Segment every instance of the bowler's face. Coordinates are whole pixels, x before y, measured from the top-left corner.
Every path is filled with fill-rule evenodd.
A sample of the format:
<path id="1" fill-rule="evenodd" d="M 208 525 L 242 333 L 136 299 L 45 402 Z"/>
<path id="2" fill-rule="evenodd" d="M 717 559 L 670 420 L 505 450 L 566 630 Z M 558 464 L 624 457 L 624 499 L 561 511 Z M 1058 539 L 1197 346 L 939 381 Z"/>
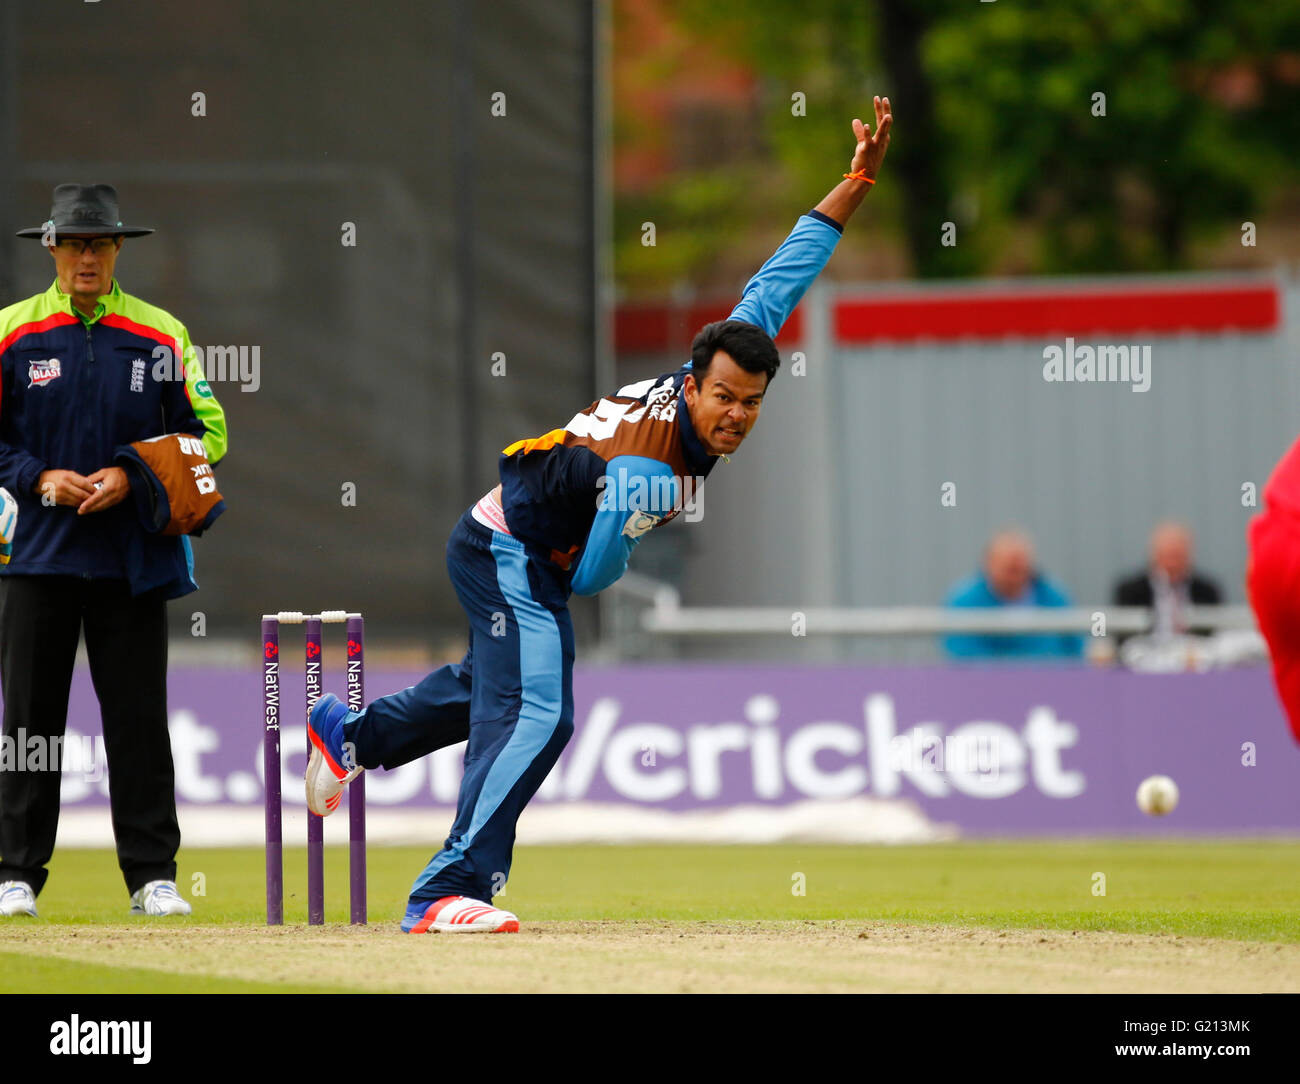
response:
<path id="1" fill-rule="evenodd" d="M 756 422 L 769 379 L 766 373 L 752 373 L 740 367 L 728 353 L 719 350 L 715 354 L 700 386 L 691 374 L 686 377 L 684 395 L 694 430 L 701 443 L 710 455 L 725 455 L 735 451 Z"/>
<path id="2" fill-rule="evenodd" d="M 120 238 L 70 235 L 57 235 L 57 242 L 50 250 L 56 265 L 56 274 L 61 290 L 83 304 L 94 304 L 99 297 L 111 292 L 115 263 L 122 242 Z"/>

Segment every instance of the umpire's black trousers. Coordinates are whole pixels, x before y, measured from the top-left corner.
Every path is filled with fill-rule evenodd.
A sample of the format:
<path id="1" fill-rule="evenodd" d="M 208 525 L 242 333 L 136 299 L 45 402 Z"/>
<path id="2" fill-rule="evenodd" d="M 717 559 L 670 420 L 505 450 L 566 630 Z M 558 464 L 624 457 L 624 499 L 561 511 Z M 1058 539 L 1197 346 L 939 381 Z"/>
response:
<path id="1" fill-rule="evenodd" d="M 17 743 L 21 735 L 30 748 L 33 735 L 43 740 L 64 735 L 72 674 L 80 634 L 83 628 L 93 685 L 100 704 L 113 826 L 120 866 L 131 894 L 152 880 L 174 880 L 180 837 L 175 808 L 174 773 L 166 711 L 167 628 L 165 599 L 159 590 L 132 597 L 125 581 L 56 576 L 0 576 L 0 685 L 3 691 L 3 734 Z M 0 881 L 22 880 L 39 894 L 48 876 L 46 868 L 53 853 L 59 816 L 61 775 L 57 763 L 42 770 L 16 770 L 20 762 L 0 758 Z"/>

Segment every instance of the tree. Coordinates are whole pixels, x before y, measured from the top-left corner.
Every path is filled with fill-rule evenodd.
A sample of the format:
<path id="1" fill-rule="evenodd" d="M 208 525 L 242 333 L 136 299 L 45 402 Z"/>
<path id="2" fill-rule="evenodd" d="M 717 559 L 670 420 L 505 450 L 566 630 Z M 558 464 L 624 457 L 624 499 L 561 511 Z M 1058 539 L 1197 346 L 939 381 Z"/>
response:
<path id="1" fill-rule="evenodd" d="M 846 120 L 868 112 L 872 93 L 889 93 L 897 119 L 885 176 L 872 198 L 875 227 L 900 226 L 917 276 L 946 277 L 1006 269 L 1063 272 L 1162 270 L 1186 266 L 1194 237 L 1237 234 L 1244 218 L 1259 215 L 1282 186 L 1297 183 L 1295 147 L 1300 139 L 1300 9 L 1289 5 L 1222 5 L 1211 0 L 1092 0 L 1082 6 L 1047 0 L 878 0 L 870 5 L 860 0 L 662 0 L 658 8 L 683 38 L 745 62 L 756 73 L 757 95 L 753 116 L 764 137 L 751 154 L 719 158 L 670 180 L 644 198 L 692 236 L 675 250 L 674 273 L 685 277 L 708 265 L 709 254 L 753 233 L 744 223 L 820 195 L 828 185 L 827 164 L 843 157 Z M 956 247 L 940 243 L 945 221 L 956 224 Z M 624 251 L 618 267 L 636 267 L 639 254 Z M 804 113 L 791 112 L 793 92 L 804 94 Z M 671 76 L 690 81 L 689 64 Z"/>
<path id="2" fill-rule="evenodd" d="M 967 165 L 957 182 L 997 216 L 1032 220 L 1038 229 L 1038 268 L 1072 272 L 1169 269 L 1184 266 L 1193 230 L 1238 228 L 1243 216 L 1259 208 L 1283 163 L 1287 145 L 1283 128 L 1259 123 L 1264 100 L 1229 99 L 1215 92 L 1216 74 L 1236 66 L 1266 67 L 1282 39 L 1296 39 L 1297 13 L 1285 5 L 1222 5 L 1201 0 L 1092 0 L 1088 5 L 1061 5 L 1042 0 L 1018 0 L 1017 4 L 991 3 L 936 24 L 925 45 L 926 68 L 937 89 L 940 126 Z"/>

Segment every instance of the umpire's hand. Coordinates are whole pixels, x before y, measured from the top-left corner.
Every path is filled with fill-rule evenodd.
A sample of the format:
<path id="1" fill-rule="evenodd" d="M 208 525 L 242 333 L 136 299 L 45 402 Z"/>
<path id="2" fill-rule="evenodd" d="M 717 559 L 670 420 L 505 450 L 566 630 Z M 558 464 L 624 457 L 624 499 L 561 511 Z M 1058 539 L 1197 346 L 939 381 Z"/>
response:
<path id="1" fill-rule="evenodd" d="M 129 482 L 124 470 L 118 467 L 100 469 L 87 478 L 74 471 L 58 469 L 46 470 L 39 475 L 35 489 L 44 503 L 78 508 L 78 514 L 85 514 L 111 507 L 124 499 L 129 492 Z"/>
<path id="2" fill-rule="evenodd" d="M 78 510 L 79 515 L 101 511 L 120 503 L 130 492 L 129 480 L 124 469 L 120 467 L 108 467 L 95 472 L 86 479 L 93 487 L 93 494 L 81 504 Z"/>

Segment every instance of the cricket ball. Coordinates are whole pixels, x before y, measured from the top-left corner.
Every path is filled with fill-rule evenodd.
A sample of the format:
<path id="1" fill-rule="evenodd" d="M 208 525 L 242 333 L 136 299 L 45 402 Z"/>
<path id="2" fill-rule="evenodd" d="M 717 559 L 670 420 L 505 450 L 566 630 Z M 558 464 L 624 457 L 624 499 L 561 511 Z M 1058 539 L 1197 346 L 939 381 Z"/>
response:
<path id="1" fill-rule="evenodd" d="M 1143 780 L 1138 787 L 1136 797 L 1137 805 L 1142 812 L 1155 817 L 1172 812 L 1178 803 L 1179 797 L 1178 787 L 1172 779 L 1164 775 L 1154 775 Z"/>

